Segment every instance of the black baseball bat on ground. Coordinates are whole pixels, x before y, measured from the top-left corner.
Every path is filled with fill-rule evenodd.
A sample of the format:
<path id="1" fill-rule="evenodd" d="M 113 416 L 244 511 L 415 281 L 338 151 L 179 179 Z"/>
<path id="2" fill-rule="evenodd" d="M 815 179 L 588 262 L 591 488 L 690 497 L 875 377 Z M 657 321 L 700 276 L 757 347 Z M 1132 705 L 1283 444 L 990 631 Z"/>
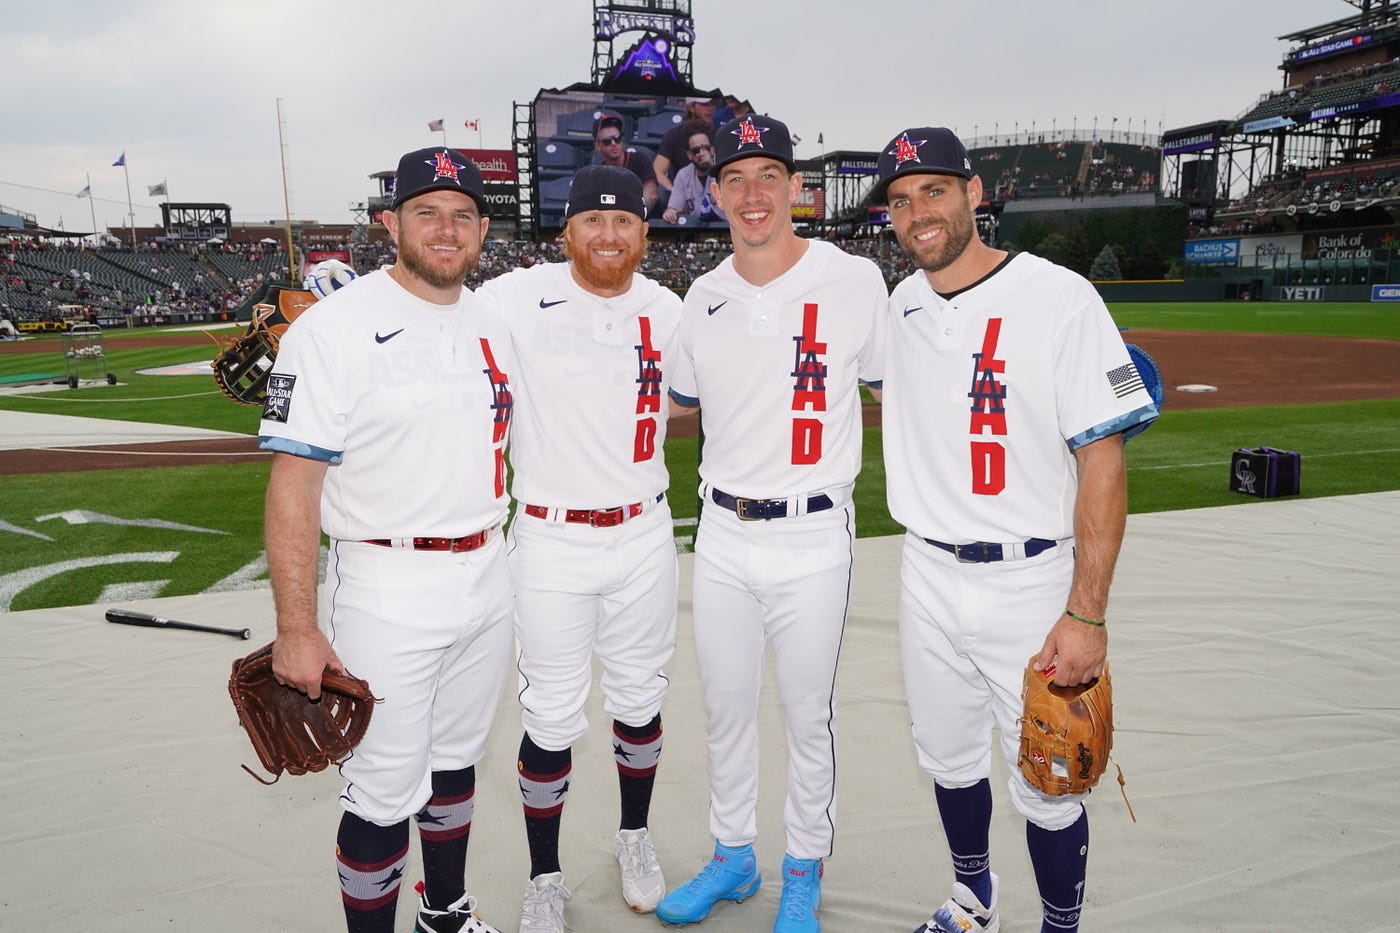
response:
<path id="1" fill-rule="evenodd" d="M 251 631 L 247 628 L 238 629 L 222 628 L 175 620 L 150 614 L 120 609 L 108 609 L 105 614 L 107 622 L 148 627 L 173 628 L 224 634 L 243 639 L 251 639 Z"/>

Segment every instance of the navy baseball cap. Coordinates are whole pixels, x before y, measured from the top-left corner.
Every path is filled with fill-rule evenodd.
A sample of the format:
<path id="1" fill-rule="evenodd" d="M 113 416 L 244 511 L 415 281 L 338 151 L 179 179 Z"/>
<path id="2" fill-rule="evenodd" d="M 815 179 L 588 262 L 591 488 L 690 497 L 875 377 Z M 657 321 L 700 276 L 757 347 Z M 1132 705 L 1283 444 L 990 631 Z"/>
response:
<path id="1" fill-rule="evenodd" d="M 715 132 L 716 159 L 713 171 L 717 172 L 722 167 L 736 160 L 752 156 L 767 156 L 785 164 L 791 173 L 796 171 L 791 134 L 785 123 L 764 115 L 747 115 L 726 123 Z"/>
<path id="2" fill-rule="evenodd" d="M 614 210 L 631 212 L 645 221 L 647 210 L 643 196 L 642 182 L 630 169 L 621 166 L 591 165 L 580 169 L 572 180 L 564 215 L 566 219 L 582 212 L 598 210 Z"/>
<path id="3" fill-rule="evenodd" d="M 951 130 L 943 127 L 920 127 L 905 130 L 891 140 L 880 154 L 877 162 L 878 180 L 870 195 L 871 204 L 885 203 L 887 187 L 897 177 L 914 173 L 951 175 L 969 179 L 975 174 L 963 143 Z"/>
<path id="4" fill-rule="evenodd" d="M 477 164 L 460 153 L 445 147 L 435 147 L 406 153 L 400 160 L 395 179 L 394 196 L 390 208 L 395 209 L 411 198 L 434 190 L 455 190 L 467 195 L 475 200 L 483 217 L 487 209 L 483 179 Z"/>

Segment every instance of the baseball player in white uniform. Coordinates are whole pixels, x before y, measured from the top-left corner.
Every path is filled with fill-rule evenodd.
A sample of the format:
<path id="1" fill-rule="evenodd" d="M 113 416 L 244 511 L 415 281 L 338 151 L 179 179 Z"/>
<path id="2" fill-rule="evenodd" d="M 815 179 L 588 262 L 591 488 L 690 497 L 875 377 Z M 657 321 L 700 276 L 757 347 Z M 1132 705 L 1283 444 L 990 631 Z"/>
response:
<path id="1" fill-rule="evenodd" d="M 995 933 L 999 928 L 997 878 L 989 868 L 991 729 L 999 730 L 1002 753 L 1011 767 L 1010 792 L 1014 807 L 1027 819 L 1027 842 L 1043 906 L 1042 933 L 1071 933 L 1079 928 L 1088 846 L 1088 823 L 1081 795 L 1050 797 L 1032 788 L 1017 768 L 1022 675 L 1030 657 L 1060 685 L 1084 683 L 1103 673 L 1106 662 L 1105 608 L 1126 519 L 1125 438 L 1145 428 L 1158 414 L 1101 299 L 1084 278 L 1035 256 L 992 249 L 976 238 L 974 215 L 983 192 L 960 140 L 946 128 L 906 129 L 880 153 L 873 202 L 886 204 L 899 243 L 918 268 L 892 292 L 883 401 L 883 433 L 888 499 L 892 515 L 908 529 L 903 549 L 899 619 L 905 681 L 920 765 L 931 774 L 956 876 L 952 895 L 915 933 Z"/>
<path id="2" fill-rule="evenodd" d="M 411 816 L 418 822 L 424 872 L 415 927 L 418 933 L 495 933 L 475 915 L 464 881 L 468 837 L 473 815 L 475 764 L 482 756 L 509 666 L 511 596 L 501 524 L 507 514 L 504 455 L 512 404 L 510 337 L 461 283 L 476 264 L 487 225 L 481 172 L 453 149 L 408 152 L 399 163 L 394 201 L 383 219 L 399 250 L 394 266 L 363 276 L 305 311 L 287 331 L 270 376 L 259 446 L 275 452 L 267 497 L 265 536 L 277 614 L 274 671 L 279 680 L 316 698 L 325 666 L 364 677 L 379 700 L 364 740 L 342 766 L 344 812 L 337 837 L 337 865 L 348 929 L 354 933 L 392 933 L 401 879 L 408 857 Z M 321 530 L 329 537 L 329 555 L 317 624 L 317 566 Z"/>
<path id="3" fill-rule="evenodd" d="M 630 169 L 601 165 L 582 168 L 574 177 L 565 211 L 564 249 L 571 261 L 515 270 L 486 283 L 477 293 L 504 321 L 512 336 L 518 371 L 510 453 L 512 494 L 518 503 L 507 546 L 514 587 L 519 692 L 524 730 L 517 763 L 532 867 L 522 912 L 521 933 L 565 933 L 564 906 L 570 896 L 559 861 L 559 823 L 571 780 L 571 747 L 588 729 L 585 711 L 595 653 L 602 667 L 601 684 L 612 729 L 621 800 L 620 827 L 615 844 L 625 901 L 635 912 L 651 912 L 666 890 L 647 826 L 651 795 L 662 744 L 661 706 L 668 682 L 663 668 L 674 652 L 678 569 L 670 512 L 664 495 L 669 481 L 662 448 L 666 432 L 670 368 L 675 357 L 682 302 L 673 292 L 636 273 L 644 252 L 647 229 L 642 184 Z"/>
<path id="4" fill-rule="evenodd" d="M 678 405 L 702 408 L 705 439 L 699 471 L 703 505 L 695 546 L 694 619 L 707 715 L 711 832 L 716 841 L 713 858 L 695 878 L 670 893 L 656 911 L 661 920 L 678 925 L 702 920 L 719 900 L 743 901 L 762 883 L 754 853 L 760 750 L 757 710 L 766 644 L 774 650 L 789 756 L 782 902 L 773 929 L 778 933 L 817 931 L 823 859 L 832 852 L 835 818 L 835 676 L 848 605 L 855 529 L 851 493 L 861 462 L 862 425 L 858 379 L 879 379 L 887 293 L 878 267 L 822 241 L 801 239 L 792 229 L 791 208 L 802 188 L 787 126 L 764 115 L 727 123 L 716 132 L 715 195 L 729 221 L 734 254 L 694 282 L 683 303 L 680 363 L 671 392 Z"/>

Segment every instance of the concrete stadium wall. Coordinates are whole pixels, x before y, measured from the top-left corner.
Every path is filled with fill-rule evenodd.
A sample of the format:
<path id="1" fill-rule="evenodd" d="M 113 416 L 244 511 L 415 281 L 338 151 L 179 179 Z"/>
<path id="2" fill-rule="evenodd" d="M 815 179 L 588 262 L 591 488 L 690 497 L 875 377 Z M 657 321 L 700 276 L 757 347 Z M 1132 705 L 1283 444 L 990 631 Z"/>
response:
<path id="1" fill-rule="evenodd" d="M 1216 301 L 1238 296 L 1226 294 L 1226 283 L 1221 279 L 1199 279 L 1151 281 L 1096 281 L 1092 283 L 1105 302 L 1200 301 Z"/>

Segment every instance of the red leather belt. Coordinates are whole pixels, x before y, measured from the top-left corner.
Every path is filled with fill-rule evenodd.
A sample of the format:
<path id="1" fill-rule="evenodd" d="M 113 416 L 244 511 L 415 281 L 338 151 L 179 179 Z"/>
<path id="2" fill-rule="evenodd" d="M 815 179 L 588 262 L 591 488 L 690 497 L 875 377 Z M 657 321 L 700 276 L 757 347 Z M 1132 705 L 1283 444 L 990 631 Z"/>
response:
<path id="1" fill-rule="evenodd" d="M 595 527 L 609 527 L 618 525 L 641 514 L 651 502 L 660 502 L 665 493 L 659 495 L 653 500 L 605 509 L 552 509 L 544 506 L 524 505 L 523 510 L 525 514 L 536 518 L 588 525 Z"/>
<path id="2" fill-rule="evenodd" d="M 487 543 L 491 532 L 495 528 L 488 528 L 473 534 L 456 538 L 438 537 L 414 537 L 410 539 L 365 539 L 364 543 L 387 547 L 410 548 L 414 550 L 439 551 L 447 551 L 455 553 L 468 552 L 478 549 Z"/>

